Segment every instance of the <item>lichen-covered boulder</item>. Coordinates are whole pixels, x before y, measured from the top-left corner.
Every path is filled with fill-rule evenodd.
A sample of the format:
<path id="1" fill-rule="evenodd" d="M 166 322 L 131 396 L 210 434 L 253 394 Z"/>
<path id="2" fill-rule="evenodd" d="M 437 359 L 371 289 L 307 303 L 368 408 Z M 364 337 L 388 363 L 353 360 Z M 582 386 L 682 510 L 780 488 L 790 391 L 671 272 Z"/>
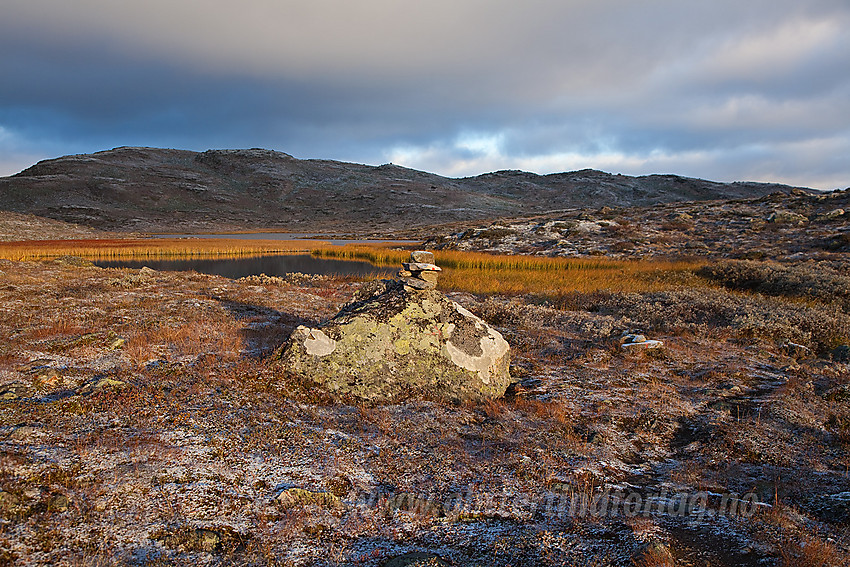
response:
<path id="1" fill-rule="evenodd" d="M 464 308 L 435 290 L 414 290 L 398 282 L 382 281 L 369 285 L 331 321 L 318 328 L 299 327 L 276 354 L 275 361 L 280 373 L 298 376 L 301 380 L 321 386 L 334 396 L 374 402 L 397 401 L 414 397 L 460 401 L 502 397 L 510 382 L 509 367 L 510 347 L 500 333 Z"/>

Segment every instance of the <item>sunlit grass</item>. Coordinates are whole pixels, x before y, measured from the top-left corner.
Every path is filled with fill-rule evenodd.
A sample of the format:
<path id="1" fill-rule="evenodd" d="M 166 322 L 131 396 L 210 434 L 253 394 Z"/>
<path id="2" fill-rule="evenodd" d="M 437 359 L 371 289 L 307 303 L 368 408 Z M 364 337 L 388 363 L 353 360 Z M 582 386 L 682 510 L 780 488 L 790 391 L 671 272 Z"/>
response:
<path id="1" fill-rule="evenodd" d="M 76 256 L 96 260 L 121 260 L 165 258 L 171 259 L 209 257 L 222 258 L 294 253 L 308 253 L 312 250 L 325 245 L 321 241 L 313 240 L 284 241 L 278 240 L 209 239 L 109 239 L 29 241 L 0 243 L 0 258 L 12 260 L 32 260 L 47 259 L 68 255 Z"/>
<path id="2" fill-rule="evenodd" d="M 650 260 L 626 260 L 602 258 L 556 258 L 510 255 L 498 255 L 460 251 L 436 251 L 436 261 L 443 269 L 439 282 L 439 290 L 486 294 L 516 295 L 529 293 L 556 296 L 577 292 L 585 293 L 602 290 L 634 292 L 653 291 L 691 285 L 705 285 L 704 281 L 693 275 L 694 270 L 706 264 L 697 262 Z M 320 258 L 366 261 L 380 267 L 398 267 L 409 258 L 409 251 L 374 245 L 332 246 L 325 242 L 314 240 L 282 241 L 274 240 L 207 239 L 107 239 L 101 240 L 67 240 L 0 243 L 0 258 L 15 260 L 37 260 L 69 255 L 98 260 L 233 258 L 280 254 L 309 253 Z"/>
<path id="3" fill-rule="evenodd" d="M 473 293 L 510 295 L 532 293 L 555 296 L 573 292 L 590 292 L 602 290 L 634 292 L 652 291 L 690 285 L 699 285 L 701 281 L 693 276 L 693 271 L 706 263 L 689 261 L 639 260 L 625 260 L 601 258 L 559 258 L 500 255 L 459 251 L 436 251 L 434 260 L 443 270 L 439 282 L 439 288 L 446 291 L 464 291 Z M 348 246 L 339 248 L 323 248 L 312 251 L 315 256 L 340 259 L 365 260 L 380 266 L 397 266 L 408 259 L 409 251 L 382 249 L 360 246 Z"/>

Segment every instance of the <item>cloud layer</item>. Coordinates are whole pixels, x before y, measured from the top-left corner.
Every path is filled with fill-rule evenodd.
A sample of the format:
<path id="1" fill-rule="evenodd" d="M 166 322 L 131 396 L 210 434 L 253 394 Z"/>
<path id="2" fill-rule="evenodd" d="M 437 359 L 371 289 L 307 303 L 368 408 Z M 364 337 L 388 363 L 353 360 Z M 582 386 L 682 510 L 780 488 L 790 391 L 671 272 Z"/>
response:
<path id="1" fill-rule="evenodd" d="M 296 155 L 373 163 L 391 162 L 448 175 L 470 175 L 498 169 L 525 169 L 542 173 L 590 167 L 629 174 L 673 173 L 713 179 L 777 181 L 828 189 L 850 186 L 850 7 L 845 0 L 766 0 L 697 2 L 670 0 L 514 1 L 500 0 L 313 0 L 306 2 L 271 0 L 221 1 L 5 0 L 0 31 L 0 174 L 12 173 L 41 158 L 129 144 L 204 149 L 216 147 L 268 147 Z"/>

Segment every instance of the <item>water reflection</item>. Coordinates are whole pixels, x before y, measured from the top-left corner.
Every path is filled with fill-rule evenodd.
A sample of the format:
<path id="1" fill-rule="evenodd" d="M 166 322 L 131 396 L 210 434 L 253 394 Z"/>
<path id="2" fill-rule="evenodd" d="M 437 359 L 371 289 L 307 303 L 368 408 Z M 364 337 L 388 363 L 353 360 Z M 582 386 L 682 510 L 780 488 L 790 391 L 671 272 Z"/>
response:
<path id="1" fill-rule="evenodd" d="M 279 276 L 286 273 L 299 272 L 307 274 L 332 275 L 349 275 L 369 277 L 389 277 L 392 270 L 377 267 L 367 262 L 317 258 L 307 254 L 297 255 L 274 255 L 246 258 L 224 259 L 141 260 L 123 261 L 95 261 L 96 265 L 107 268 L 131 268 L 138 269 L 144 266 L 160 271 L 186 271 L 191 270 L 201 273 L 224 276 L 232 279 L 264 273 L 270 276 Z"/>

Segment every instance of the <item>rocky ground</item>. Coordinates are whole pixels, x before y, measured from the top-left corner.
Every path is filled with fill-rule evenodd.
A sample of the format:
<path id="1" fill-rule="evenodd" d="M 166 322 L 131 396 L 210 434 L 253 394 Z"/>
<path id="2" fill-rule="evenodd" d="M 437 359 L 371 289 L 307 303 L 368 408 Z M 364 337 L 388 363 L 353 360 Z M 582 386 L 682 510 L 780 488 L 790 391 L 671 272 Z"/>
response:
<path id="1" fill-rule="evenodd" d="M 102 231 L 83 226 L 28 214 L 23 214 L 4 211 L 0 211 L 0 241 L 58 240 L 63 239 L 82 239 L 109 238 L 110 234 Z"/>
<path id="2" fill-rule="evenodd" d="M 642 294 L 599 292 L 558 298 L 450 296 L 500 330 L 513 346 L 512 374 L 517 382 L 501 401 L 461 404 L 422 402 L 368 406 L 331 404 L 320 392 L 276 377 L 268 360 L 298 324 L 314 325 L 333 315 L 362 285 L 356 282 L 310 277 L 229 279 L 195 274 L 97 268 L 69 258 L 53 262 L 0 262 L 0 563 L 30 565 L 410 565 L 580 565 L 783 566 L 848 565 L 850 545 L 850 367 L 847 340 L 850 330 L 847 279 L 839 269 L 733 263 L 703 273 L 700 286 Z M 635 349 L 619 344 L 627 332 L 663 342 L 663 348 Z M 826 282 L 821 293 L 799 294 L 806 282 Z M 681 210 L 699 222 L 704 205 L 689 205 Z"/>
<path id="3" fill-rule="evenodd" d="M 850 250 L 850 189 L 819 195 L 804 192 L 778 193 L 755 199 L 671 203 L 648 207 L 584 209 L 533 217 L 506 219 L 487 224 L 456 225 L 439 237 L 431 239 L 427 245 L 441 249 L 453 249 L 556 256 L 601 256 L 629 258 L 672 257 L 774 259 L 802 260 L 840 258 Z"/>

